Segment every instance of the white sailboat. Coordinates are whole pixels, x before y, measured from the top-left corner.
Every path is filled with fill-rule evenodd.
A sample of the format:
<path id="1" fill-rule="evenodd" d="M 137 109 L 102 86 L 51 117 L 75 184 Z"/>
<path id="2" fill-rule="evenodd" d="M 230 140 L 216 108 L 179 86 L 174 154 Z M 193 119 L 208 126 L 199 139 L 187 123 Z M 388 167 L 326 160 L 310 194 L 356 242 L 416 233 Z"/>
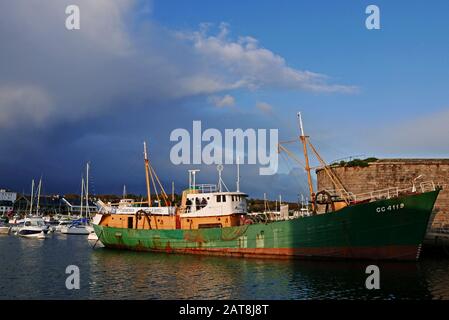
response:
<path id="1" fill-rule="evenodd" d="M 88 219 L 89 215 L 88 189 L 89 179 L 89 162 L 86 165 L 86 183 L 83 175 L 81 183 L 80 210 L 81 221 L 74 221 L 69 225 L 61 226 L 59 231 L 63 234 L 74 235 L 88 235 L 92 232 L 94 232 L 93 228 L 82 221 L 83 219 L 83 202 L 86 201 L 86 220 Z"/>

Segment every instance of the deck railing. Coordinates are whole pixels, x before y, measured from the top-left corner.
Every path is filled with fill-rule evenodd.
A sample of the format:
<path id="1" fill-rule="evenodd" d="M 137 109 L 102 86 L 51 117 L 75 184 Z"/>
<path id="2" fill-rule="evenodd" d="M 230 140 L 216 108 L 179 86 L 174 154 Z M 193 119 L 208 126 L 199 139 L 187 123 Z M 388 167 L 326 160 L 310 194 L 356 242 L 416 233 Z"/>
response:
<path id="1" fill-rule="evenodd" d="M 347 191 L 343 189 L 335 190 L 331 190 L 325 189 L 331 196 L 343 199 L 349 199 L 350 201 L 355 203 L 365 201 L 372 201 L 377 200 L 394 198 L 404 194 L 421 193 L 432 191 L 436 190 L 436 186 L 437 187 L 433 181 L 427 181 L 419 184 L 418 186 L 414 185 L 406 188 L 392 187 L 387 188 L 359 194 L 355 194 Z"/>
<path id="2" fill-rule="evenodd" d="M 191 190 L 196 190 L 198 194 L 199 193 L 213 193 L 218 191 L 217 185 L 213 184 L 198 184 L 191 188 Z"/>

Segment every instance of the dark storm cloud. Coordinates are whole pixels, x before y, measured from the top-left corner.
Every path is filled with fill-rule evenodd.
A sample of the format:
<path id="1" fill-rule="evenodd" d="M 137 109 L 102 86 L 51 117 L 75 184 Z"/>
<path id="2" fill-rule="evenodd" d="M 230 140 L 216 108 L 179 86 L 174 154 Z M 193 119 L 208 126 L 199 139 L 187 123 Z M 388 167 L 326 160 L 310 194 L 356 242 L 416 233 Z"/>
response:
<path id="1" fill-rule="evenodd" d="M 186 182 L 186 166 L 175 167 L 169 163 L 170 131 L 176 128 L 190 128 L 193 120 L 201 120 L 211 128 L 272 128 L 272 117 L 233 110 L 217 110 L 210 106 L 211 97 L 221 95 L 236 103 L 229 93 L 235 90 L 251 90 L 268 87 L 321 92 L 352 92 L 355 87 L 329 84 L 326 76 L 290 68 L 283 58 L 266 49 L 260 47 L 254 38 L 242 37 L 235 41 L 228 37 L 228 25 L 221 25 L 218 34 L 210 35 L 205 27 L 193 32 L 174 32 L 151 22 L 138 22 L 139 2 L 129 0 L 115 1 L 84 1 L 75 1 L 81 11 L 81 30 L 69 31 L 65 29 L 65 8 L 74 1 L 1 1 L 0 6 L 0 40 L 3 45 L 0 54 L 0 185 L 21 191 L 28 186 L 30 180 L 43 174 L 47 192 L 76 192 L 84 163 L 91 160 L 93 185 L 97 192 L 120 192 L 122 185 L 127 183 L 129 191 L 138 193 L 143 190 L 142 159 L 142 140 L 149 140 L 150 150 L 154 164 L 164 181 L 176 180 L 178 186 Z M 247 183 L 248 191 L 260 194 L 270 184 L 290 185 L 281 176 L 260 178 L 251 167 Z"/>

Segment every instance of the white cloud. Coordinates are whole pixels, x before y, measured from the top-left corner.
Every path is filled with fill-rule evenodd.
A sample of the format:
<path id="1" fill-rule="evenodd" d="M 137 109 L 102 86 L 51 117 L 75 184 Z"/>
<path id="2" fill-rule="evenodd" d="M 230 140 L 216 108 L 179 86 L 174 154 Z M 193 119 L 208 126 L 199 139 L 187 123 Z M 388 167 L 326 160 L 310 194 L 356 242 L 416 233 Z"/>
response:
<path id="1" fill-rule="evenodd" d="M 232 96 L 228 94 L 225 94 L 227 95 L 221 97 L 219 96 L 214 96 L 210 98 L 211 102 L 216 106 L 221 108 L 224 107 L 230 107 L 235 105 L 235 98 Z"/>
<path id="2" fill-rule="evenodd" d="M 219 33 L 216 35 L 209 35 L 208 32 L 210 25 L 201 25 L 200 31 L 192 32 L 179 32 L 177 37 L 191 42 L 196 52 L 202 57 L 206 64 L 213 68 L 218 66 L 222 68 L 223 78 L 227 79 L 233 83 L 239 83 L 239 87 L 249 89 L 254 89 L 264 87 L 274 87 L 317 92 L 332 92 L 351 93 L 357 91 L 357 87 L 328 83 L 328 76 L 308 71 L 297 70 L 288 66 L 285 59 L 269 50 L 259 46 L 257 39 L 250 37 L 240 37 L 236 42 L 229 38 L 228 24 L 221 24 Z"/>
<path id="3" fill-rule="evenodd" d="M 273 107 L 269 104 L 265 102 L 257 102 L 256 104 L 256 108 L 264 113 L 271 113 L 273 111 Z"/>
<path id="4" fill-rule="evenodd" d="M 4 86 L 0 87 L 0 126 L 3 128 L 8 128 L 12 127 L 18 123 L 23 123 L 43 125 L 46 120 L 50 118 L 53 112 L 53 107 L 50 96 L 42 88 L 28 85 L 29 86 Z"/>
<path id="5" fill-rule="evenodd" d="M 2 122 L 15 123 L 12 119 L 31 117 L 35 124 L 46 122 L 47 127 L 59 121 L 78 121 L 106 114 L 111 115 L 125 106 L 130 113 L 131 106 L 155 106 L 158 102 L 171 103 L 177 99 L 198 96 L 217 96 L 216 106 L 231 106 L 235 103 L 232 90 L 254 90 L 260 88 L 284 88 L 317 92 L 352 92 L 355 87 L 329 84 L 326 76 L 311 72 L 290 68 L 282 57 L 265 48 L 260 47 L 257 40 L 251 37 L 241 37 L 236 40 L 230 39 L 228 26 L 223 23 L 215 35 L 208 34 L 210 25 L 202 24 L 197 32 L 176 32 L 149 22 L 136 25 L 137 16 L 151 12 L 151 7 L 140 6 L 142 2 L 131 0 L 77 0 L 81 17 L 81 30 L 69 31 L 65 29 L 65 7 L 73 2 L 69 0 L 54 1 L 44 0 L 38 2 L 19 0 L 15 1 L 0 1 L 0 10 L 2 17 L 0 32 L 0 42 L 9 44 L 0 50 L 0 84 L 4 101 L 0 108 Z M 30 111 L 38 109 L 42 111 L 31 115 Z M 35 102 L 27 97 L 36 96 Z"/>

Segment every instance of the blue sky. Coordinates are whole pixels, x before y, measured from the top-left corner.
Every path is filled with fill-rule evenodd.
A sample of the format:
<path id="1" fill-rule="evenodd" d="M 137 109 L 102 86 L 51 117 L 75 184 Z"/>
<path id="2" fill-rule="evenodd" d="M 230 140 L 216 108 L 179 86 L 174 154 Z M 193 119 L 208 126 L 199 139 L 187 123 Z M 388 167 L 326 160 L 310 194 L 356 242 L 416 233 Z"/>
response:
<path id="1" fill-rule="evenodd" d="M 303 112 L 307 132 L 328 161 L 353 155 L 385 157 L 449 157 L 449 53 L 448 1 L 243 1 L 132 1 L 44 1 L 37 3 L 7 0 L 0 3 L 0 42 L 9 44 L 0 53 L 0 142 L 3 151 L 0 155 L 0 186 L 21 191 L 29 188 L 30 180 L 43 174 L 46 191 L 50 193 L 78 192 L 81 171 L 86 161 L 91 161 L 93 177 L 98 193 L 119 192 L 125 182 L 130 192 L 144 193 L 141 147 L 142 140 L 149 140 L 154 163 L 166 184 L 174 180 L 179 189 L 187 183 L 185 171 L 192 166 L 174 166 L 168 160 L 170 148 L 169 133 L 176 128 L 191 129 L 193 120 L 202 120 L 205 127 L 216 128 L 278 128 L 282 139 L 290 139 L 297 134 L 295 115 L 298 110 Z M 242 173 L 242 188 L 255 197 L 261 197 L 267 189 L 291 199 L 303 190 L 305 179 L 301 170 L 289 172 L 291 168 L 281 163 L 281 174 L 271 177 L 259 177 L 255 166 L 244 166 Z M 81 12 L 81 30 L 66 31 L 64 9 L 69 4 L 78 4 Z M 381 30 L 365 29 L 365 8 L 370 4 L 379 5 Z M 215 168 L 202 168 L 205 180 L 215 180 Z M 232 184 L 233 167 L 225 174 Z M 218 106 L 226 96 L 228 102 Z"/>

